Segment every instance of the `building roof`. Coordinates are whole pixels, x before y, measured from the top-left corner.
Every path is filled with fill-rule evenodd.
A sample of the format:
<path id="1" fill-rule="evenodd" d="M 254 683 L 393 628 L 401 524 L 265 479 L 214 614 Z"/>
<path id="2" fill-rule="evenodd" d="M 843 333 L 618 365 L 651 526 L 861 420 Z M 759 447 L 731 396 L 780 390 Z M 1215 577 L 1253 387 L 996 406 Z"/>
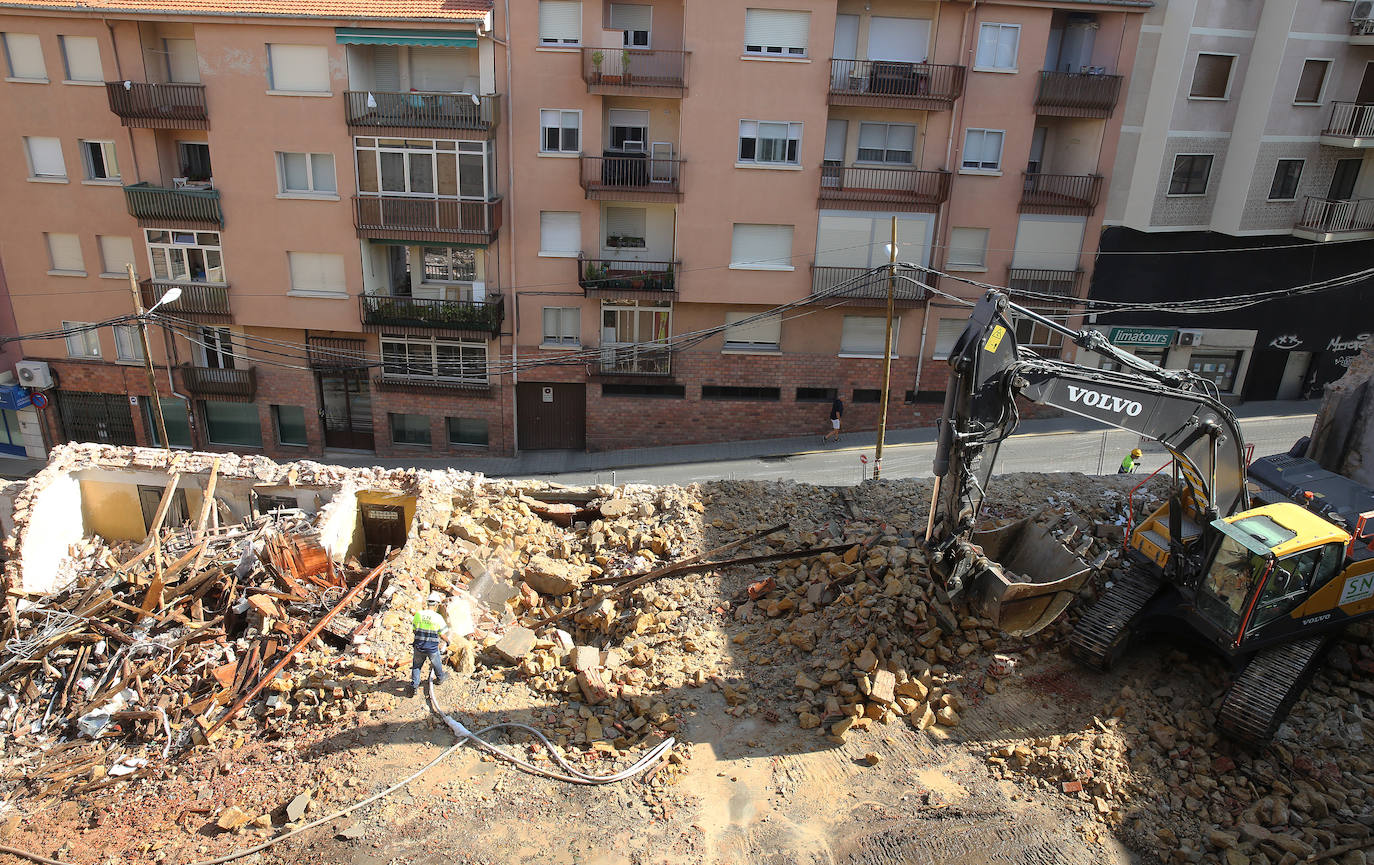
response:
<path id="1" fill-rule="evenodd" d="M 101 13 L 105 14 L 140 13 L 227 17 L 249 16 L 360 20 L 364 19 L 405 21 L 428 20 L 471 22 L 481 20 L 493 8 L 494 0 L 0 0 L 0 9 L 26 9 Z"/>

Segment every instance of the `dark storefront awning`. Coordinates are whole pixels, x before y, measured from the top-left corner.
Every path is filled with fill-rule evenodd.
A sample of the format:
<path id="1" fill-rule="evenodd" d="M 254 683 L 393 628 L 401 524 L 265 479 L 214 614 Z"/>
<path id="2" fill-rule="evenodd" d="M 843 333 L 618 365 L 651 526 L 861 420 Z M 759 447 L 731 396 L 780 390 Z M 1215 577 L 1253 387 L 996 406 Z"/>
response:
<path id="1" fill-rule="evenodd" d="M 336 40 L 338 44 L 377 45 L 395 45 L 461 48 L 477 46 L 477 36 L 475 32 L 374 28 L 336 28 Z"/>

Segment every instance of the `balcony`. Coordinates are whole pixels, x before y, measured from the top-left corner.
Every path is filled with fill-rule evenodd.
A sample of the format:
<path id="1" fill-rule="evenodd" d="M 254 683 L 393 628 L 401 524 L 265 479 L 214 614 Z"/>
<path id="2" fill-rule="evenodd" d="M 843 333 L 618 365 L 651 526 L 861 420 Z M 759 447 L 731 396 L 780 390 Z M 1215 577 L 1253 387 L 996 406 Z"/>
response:
<path id="1" fill-rule="evenodd" d="M 965 79 L 965 66 L 889 61 L 845 60 L 832 59 L 828 101 L 830 105 L 890 108 L 916 110 L 947 110 L 962 93 Z"/>
<path id="2" fill-rule="evenodd" d="M 812 264 L 812 303 L 831 304 L 838 302 L 848 306 L 886 306 L 889 286 L 888 269 L 875 273 L 864 267 L 825 266 Z M 894 306 L 898 308 L 918 307 L 926 298 L 925 289 L 910 280 L 915 280 L 934 287 L 937 278 L 934 274 L 919 268 L 897 267 L 898 278 L 893 286 Z"/>
<path id="3" fill-rule="evenodd" d="M 159 309 L 169 315 L 207 322 L 227 322 L 232 320 L 227 283 L 181 282 L 168 280 L 146 279 L 140 282 L 143 306 L 150 309 L 169 289 L 177 288 L 182 292 L 179 298 L 162 305 Z"/>
<path id="4" fill-rule="evenodd" d="M 1060 296 L 1067 298 L 1077 297 L 1083 274 L 1082 269 L 1068 270 L 1032 268 L 1020 268 L 1012 266 L 1008 272 L 1008 287 L 1020 291 Z M 1030 299 L 1022 301 L 1028 306 L 1034 307 L 1053 302 L 1047 299 Z"/>
<path id="5" fill-rule="evenodd" d="M 365 369 L 367 365 L 368 350 L 366 341 L 361 339 L 307 335 L 307 363 L 313 369 L 329 372 L 344 372 Z"/>
<path id="6" fill-rule="evenodd" d="M 499 97 L 440 93 L 406 93 L 367 91 L 345 91 L 346 122 L 353 134 L 374 134 L 380 129 L 399 134 L 427 135 L 434 130 L 461 133 L 453 137 L 468 140 L 490 139 L 494 134 L 499 122 Z"/>
<path id="7" fill-rule="evenodd" d="M 375 195 L 354 195 L 353 199 L 355 226 L 359 238 L 394 239 L 446 242 L 454 241 L 488 244 L 494 241 L 502 224 L 502 200 L 480 201 Z"/>
<path id="8" fill-rule="evenodd" d="M 649 377 L 671 377 L 671 351 L 662 343 L 650 342 L 646 343 L 603 343 L 600 348 L 600 360 L 592 373 L 604 376 Z"/>
<path id="9" fill-rule="evenodd" d="M 1351 32 L 1347 42 L 1351 45 L 1374 45 L 1374 20 L 1366 19 L 1362 20 L 1351 20 Z"/>
<path id="10" fill-rule="evenodd" d="M 1336 200 L 1308 197 L 1305 202 L 1302 215 L 1293 230 L 1293 235 L 1316 241 L 1350 240 L 1374 238 L 1374 198 L 1346 200 Z"/>
<path id="11" fill-rule="evenodd" d="M 821 171 L 821 182 L 819 200 L 831 206 L 854 209 L 872 209 L 875 205 L 878 209 L 905 211 L 933 211 L 949 197 L 951 172 L 882 167 L 823 165 Z"/>
<path id="12" fill-rule="evenodd" d="M 177 189 L 153 186 L 146 182 L 124 186 L 128 212 L 135 217 L 141 227 L 161 227 L 169 225 L 218 229 L 223 228 L 224 220 L 221 208 L 219 191 L 212 189 Z"/>
<path id="13" fill-rule="evenodd" d="M 427 334 L 460 338 L 491 339 L 499 335 L 504 315 L 504 300 L 500 294 L 495 294 L 482 301 L 460 301 L 394 296 L 365 295 L 359 296 L 361 317 L 365 331 L 419 330 Z"/>
<path id="14" fill-rule="evenodd" d="M 679 98 L 685 95 L 687 88 L 687 68 L 690 51 L 676 50 L 601 48 L 583 47 L 581 51 L 582 78 L 586 82 L 589 93 L 604 95 L 635 95 L 657 97 Z"/>
<path id="15" fill-rule="evenodd" d="M 199 84 L 154 84 L 117 81 L 106 83 L 107 95 L 111 111 L 121 118 L 121 124 L 127 127 L 165 129 L 209 129 L 208 112 L 204 86 Z"/>
<path id="16" fill-rule="evenodd" d="M 1337 147 L 1358 148 L 1374 147 L 1374 103 L 1334 102 L 1330 120 L 1320 137 L 1320 143 Z"/>
<path id="17" fill-rule="evenodd" d="M 682 201 L 681 178 L 685 160 L 677 159 L 653 158 L 643 152 L 621 155 L 580 157 L 580 181 L 588 200 L 603 200 L 661 202 Z"/>
<path id="18" fill-rule="evenodd" d="M 1024 213 L 1069 214 L 1090 215 L 1099 203 L 1103 179 L 1102 175 L 1054 174 L 1034 172 L 1023 172 L 1024 180 L 1022 193 L 1018 210 Z"/>
<path id="19" fill-rule="evenodd" d="M 675 279 L 681 264 L 675 261 L 630 261 L 611 259 L 589 259 L 578 256 L 578 285 L 583 288 L 585 296 L 612 299 L 647 299 L 659 298 L 669 301 L 676 296 Z"/>
<path id="20" fill-rule="evenodd" d="M 1036 113 L 1043 116 L 1057 116 L 1087 118 L 1106 118 L 1111 115 L 1118 101 L 1123 80 L 1123 76 L 1091 73 L 1071 73 L 1052 71 L 1041 71 L 1035 103 Z"/>
<path id="21" fill-rule="evenodd" d="M 184 364 L 180 366 L 184 386 L 189 394 L 194 396 L 245 402 L 253 402 L 256 395 L 256 368 L 238 369 L 210 368 Z"/>

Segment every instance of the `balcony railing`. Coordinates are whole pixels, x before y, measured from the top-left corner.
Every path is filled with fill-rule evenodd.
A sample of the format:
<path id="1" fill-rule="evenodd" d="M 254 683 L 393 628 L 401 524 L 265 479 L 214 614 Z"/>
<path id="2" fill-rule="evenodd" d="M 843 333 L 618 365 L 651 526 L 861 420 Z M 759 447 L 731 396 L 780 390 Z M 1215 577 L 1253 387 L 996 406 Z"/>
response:
<path id="1" fill-rule="evenodd" d="M 1374 103 L 1334 102 L 1329 123 L 1323 131 L 1321 139 L 1322 143 L 1339 146 L 1360 147 L 1374 147 Z"/>
<path id="2" fill-rule="evenodd" d="M 478 201 L 375 195 L 354 195 L 355 229 L 362 238 L 392 238 L 444 241 L 451 240 L 490 243 L 495 239 L 502 222 L 502 200 Z"/>
<path id="3" fill-rule="evenodd" d="M 584 290 L 585 296 L 628 299 L 656 296 L 671 298 L 676 292 L 675 279 L 681 264 L 676 261 L 632 261 L 612 259 L 592 259 L 579 256 L 577 260 L 578 272 L 578 283 Z"/>
<path id="4" fill-rule="evenodd" d="M 671 376 L 671 352 L 663 342 L 648 342 L 646 343 L 603 343 L 600 348 L 600 360 L 598 370 L 603 375 L 648 376 Z"/>
<path id="5" fill-rule="evenodd" d="M 1089 214 L 1095 209 L 1100 199 L 1103 177 L 1099 175 L 1053 174 L 1034 172 L 1023 172 L 1024 182 L 1019 208 L 1020 212 L 1040 213 Z"/>
<path id="6" fill-rule="evenodd" d="M 1374 45 L 1374 20 L 1366 20 L 1351 21 L 1351 33 L 1348 40 L 1349 44 L 1356 45 Z"/>
<path id="7" fill-rule="evenodd" d="M 212 189 L 176 189 L 152 186 L 147 181 L 124 187 L 128 212 L 138 219 L 140 226 L 155 227 L 168 225 L 222 228 L 224 224 L 219 191 Z"/>
<path id="8" fill-rule="evenodd" d="M 1110 116 L 1119 98 L 1123 77 L 1119 75 L 1041 71 L 1035 104 L 1036 112 L 1042 115 L 1093 118 L 1106 118 Z"/>
<path id="9" fill-rule="evenodd" d="M 667 97 L 684 95 L 687 89 L 687 69 L 690 52 L 680 50 L 601 48 L 583 47 L 581 51 L 582 76 L 590 94 L 629 95 L 637 94 Z"/>
<path id="10" fill-rule="evenodd" d="M 1294 229 L 1296 235 L 1314 240 L 1353 239 L 1364 237 L 1374 237 L 1374 198 L 1336 200 L 1308 197 L 1305 202 L 1302 215 Z"/>
<path id="11" fill-rule="evenodd" d="M 346 122 L 349 126 L 367 129 L 380 128 L 458 130 L 483 133 L 482 138 L 488 137 L 499 123 L 499 96 L 471 96 L 464 94 L 361 91 L 345 91 Z"/>
<path id="12" fill-rule="evenodd" d="M 368 366 L 368 353 L 366 341 L 361 339 L 307 335 L 307 360 L 311 368 L 330 371 L 343 371 L 363 369 Z"/>
<path id="13" fill-rule="evenodd" d="M 121 118 L 121 124 L 127 127 L 173 129 L 209 129 L 208 111 L 204 86 L 199 84 L 155 84 L 117 81 L 105 83 L 110 110 Z"/>
<path id="14" fill-rule="evenodd" d="M 237 401 L 252 402 L 256 395 L 256 368 L 237 369 L 209 368 L 185 364 L 181 366 L 183 381 L 188 392 L 194 396 L 228 398 Z"/>
<path id="15" fill-rule="evenodd" d="M 1076 296 L 1084 273 L 1081 269 L 1072 270 L 1010 267 L 1008 274 L 1008 287 L 1022 291 L 1061 296 L 1068 298 Z M 1032 298 L 1023 302 L 1032 307 L 1041 306 L 1050 301 Z"/>
<path id="16" fill-rule="evenodd" d="M 859 306 L 885 306 L 889 287 L 889 274 L 886 268 L 878 272 L 870 272 L 868 268 L 812 265 L 812 302 L 820 304 L 842 303 Z M 925 289 L 917 282 L 932 286 L 936 284 L 936 275 L 919 268 L 897 267 L 897 278 L 893 286 L 894 304 L 899 307 L 910 307 L 921 303 L 926 297 Z"/>
<path id="17" fill-rule="evenodd" d="M 580 176 L 587 200 L 608 199 L 642 201 L 681 201 L 681 180 L 685 159 L 656 158 L 644 153 L 630 153 L 622 155 L 580 157 L 581 168 Z"/>
<path id="18" fill-rule="evenodd" d="M 919 211 L 935 209 L 949 197 L 951 172 L 947 171 L 917 170 L 912 168 L 822 165 L 819 200 L 863 206 L 873 204 L 882 205 L 889 209 Z"/>
<path id="19" fill-rule="evenodd" d="M 447 332 L 478 338 L 489 338 L 499 334 L 504 314 L 504 303 L 502 295 L 494 294 L 481 301 L 461 301 L 408 297 L 365 295 L 359 296 L 361 317 L 366 330 L 372 331 L 393 328 L 412 328 Z"/>
<path id="20" fill-rule="evenodd" d="M 152 307 L 169 289 L 178 288 L 182 293 L 176 300 L 168 302 L 159 307 L 159 311 L 176 316 L 183 316 L 197 320 L 229 320 L 231 316 L 229 296 L 229 284 L 223 283 L 186 282 L 152 279 L 144 279 L 140 283 L 144 308 Z"/>
<path id="21" fill-rule="evenodd" d="M 832 59 L 828 102 L 833 105 L 865 106 L 927 110 L 946 110 L 962 94 L 965 78 L 965 67 L 954 65 L 871 60 L 850 60 Z"/>

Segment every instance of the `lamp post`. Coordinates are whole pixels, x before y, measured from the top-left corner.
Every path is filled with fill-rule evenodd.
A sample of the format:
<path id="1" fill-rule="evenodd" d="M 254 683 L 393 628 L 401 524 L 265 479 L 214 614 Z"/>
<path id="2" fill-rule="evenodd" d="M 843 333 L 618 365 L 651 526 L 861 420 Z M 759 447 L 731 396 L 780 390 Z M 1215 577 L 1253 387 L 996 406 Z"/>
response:
<path id="1" fill-rule="evenodd" d="M 142 307 L 142 303 L 136 274 L 132 263 L 127 263 L 126 269 L 133 298 L 134 308 L 138 318 L 138 329 L 148 383 L 150 396 L 155 410 L 154 414 L 161 443 L 164 449 L 170 450 L 170 443 L 167 435 L 164 418 L 157 389 L 144 316 L 163 304 L 174 301 L 180 297 L 182 290 L 178 287 L 172 287 L 151 307 L 145 311 Z"/>
<path id="2" fill-rule="evenodd" d="M 884 350 L 884 367 L 880 407 L 880 414 L 873 472 L 873 479 L 878 480 L 880 476 L 888 409 L 891 367 L 892 334 L 894 311 L 895 287 L 895 269 L 897 257 L 897 219 L 894 215 L 891 221 L 891 240 L 887 248 L 890 252 Z"/>

